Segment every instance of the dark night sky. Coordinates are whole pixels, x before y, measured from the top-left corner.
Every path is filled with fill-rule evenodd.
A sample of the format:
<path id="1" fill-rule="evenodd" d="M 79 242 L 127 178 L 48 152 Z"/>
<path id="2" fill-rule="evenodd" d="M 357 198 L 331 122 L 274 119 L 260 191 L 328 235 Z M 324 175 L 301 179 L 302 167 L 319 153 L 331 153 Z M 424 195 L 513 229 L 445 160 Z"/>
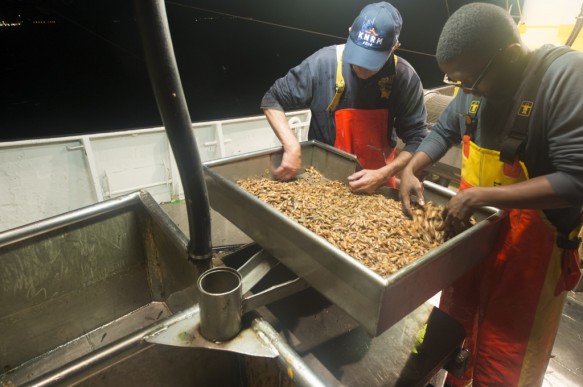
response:
<path id="1" fill-rule="evenodd" d="M 4 0 L 0 9 L 0 20 L 23 22 L 20 27 L 0 27 L 0 72 L 2 79 L 0 98 L 0 141 L 121 130 L 162 125 L 147 74 L 140 39 L 134 17 L 133 2 L 129 0 Z M 260 115 L 259 101 L 272 82 L 322 46 L 343 43 L 348 28 L 362 7 L 371 1 L 339 0 L 300 0 L 288 1 L 266 0 L 241 1 L 233 0 L 176 0 L 165 2 L 177 61 L 192 121 Z M 468 2 L 463 0 L 395 0 L 391 2 L 403 13 L 404 25 L 401 36 L 402 48 L 399 55 L 410 61 L 417 70 L 426 88 L 438 86 L 442 77 L 433 57 L 414 53 L 407 50 L 433 54 L 440 30 L 449 13 Z M 33 24 L 35 20 L 55 20 L 54 24 Z M 240 19 L 229 14 L 255 20 Z"/>

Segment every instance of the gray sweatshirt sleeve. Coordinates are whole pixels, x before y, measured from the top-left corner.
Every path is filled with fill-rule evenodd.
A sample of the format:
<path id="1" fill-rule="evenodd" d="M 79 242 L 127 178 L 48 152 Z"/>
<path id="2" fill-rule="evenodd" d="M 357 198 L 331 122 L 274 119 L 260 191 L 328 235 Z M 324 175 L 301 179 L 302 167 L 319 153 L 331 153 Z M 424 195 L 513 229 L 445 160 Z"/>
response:
<path id="1" fill-rule="evenodd" d="M 556 192 L 574 205 L 583 205 L 583 100 L 582 96 L 583 86 L 583 53 L 573 52 L 564 55 L 556 60 L 546 73 L 541 85 L 539 97 L 545 104 L 543 112 L 543 120 L 548 122 L 547 127 L 548 153 L 554 172 L 547 175 L 550 183 Z"/>
<path id="2" fill-rule="evenodd" d="M 409 152 L 414 153 L 427 134 L 427 115 L 424 100 L 422 83 L 417 74 L 408 62 L 399 58 L 396 74 L 396 99 L 394 104 L 395 108 L 395 128 L 397 136 L 405 143 L 404 150 Z"/>
<path id="3" fill-rule="evenodd" d="M 462 130 L 466 129 L 462 125 L 464 121 L 464 116 L 459 112 L 466 111 L 467 99 L 462 93 L 459 93 L 450 103 L 440 115 L 436 124 L 434 125 L 417 150 L 417 152 L 424 152 L 430 157 L 433 162 L 436 162 L 444 156 L 451 147 L 461 142 L 462 136 Z"/>
<path id="4" fill-rule="evenodd" d="M 306 59 L 300 64 L 290 70 L 284 77 L 277 79 L 261 100 L 261 109 L 272 108 L 284 111 L 292 109 L 299 109 L 308 108 L 311 104 L 313 88 L 313 76 L 315 68 L 315 63 L 320 54 L 321 49 Z"/>

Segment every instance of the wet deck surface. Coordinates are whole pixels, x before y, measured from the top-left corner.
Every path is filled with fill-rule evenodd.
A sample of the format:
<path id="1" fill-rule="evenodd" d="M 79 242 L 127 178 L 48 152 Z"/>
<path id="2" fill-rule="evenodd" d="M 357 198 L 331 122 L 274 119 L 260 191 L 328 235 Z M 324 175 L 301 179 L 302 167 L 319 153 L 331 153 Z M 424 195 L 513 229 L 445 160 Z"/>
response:
<path id="1" fill-rule="evenodd" d="M 561 322 L 551 357 L 545 376 L 543 386 L 548 387 L 556 387 L 554 386 L 568 387 L 583 386 L 583 362 L 582 358 L 583 352 L 583 293 L 579 293 L 571 292 L 564 308 Z"/>
<path id="2" fill-rule="evenodd" d="M 545 374 L 544 387 L 576 387 L 583 386 L 583 291 L 569 293 L 551 357 Z M 235 245 L 248 243 L 252 241 L 249 237 L 234 226 L 219 214 L 211 210 L 212 231 L 211 229 L 212 241 L 214 247 Z M 188 221 L 184 202 L 162 204 L 162 207 L 186 235 L 188 235 Z"/>

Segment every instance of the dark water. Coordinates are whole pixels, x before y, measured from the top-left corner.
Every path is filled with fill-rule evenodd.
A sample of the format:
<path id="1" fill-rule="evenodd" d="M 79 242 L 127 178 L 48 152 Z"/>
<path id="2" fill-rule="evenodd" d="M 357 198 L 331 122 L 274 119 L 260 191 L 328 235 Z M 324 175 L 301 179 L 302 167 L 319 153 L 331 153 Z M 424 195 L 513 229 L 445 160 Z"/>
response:
<path id="1" fill-rule="evenodd" d="M 162 125 L 149 81 L 131 1 L 108 1 L 99 2 L 56 0 L 52 2 L 9 2 L 4 13 L 0 7 L 0 18 L 22 20 L 23 24 L 16 28 L 0 28 L 0 76 L 2 80 L 0 107 L 0 141 L 121 130 Z M 258 115 L 261 97 L 273 82 L 306 57 L 323 46 L 341 43 L 354 17 L 366 2 L 342 0 L 280 2 L 257 0 L 250 7 L 249 2 L 181 1 L 189 7 L 166 2 L 173 43 L 183 86 L 192 121 L 200 121 Z M 402 0 L 393 2 L 401 11 L 404 21 L 401 39 L 403 50 L 399 54 L 413 64 L 427 89 L 439 85 L 441 76 L 433 57 L 410 52 L 406 50 L 434 53 L 439 32 L 450 11 L 465 2 L 448 1 L 448 8 L 442 1 Z M 55 24 L 33 24 L 32 20 L 55 20 Z M 190 8 L 195 5 L 200 8 L 211 9 L 223 14 L 213 13 Z M 293 30 L 272 24 L 298 27 L 307 31 Z M 232 17 L 228 14 L 254 18 L 255 21 Z M 321 32 L 334 36 L 322 36 L 312 32 Z"/>

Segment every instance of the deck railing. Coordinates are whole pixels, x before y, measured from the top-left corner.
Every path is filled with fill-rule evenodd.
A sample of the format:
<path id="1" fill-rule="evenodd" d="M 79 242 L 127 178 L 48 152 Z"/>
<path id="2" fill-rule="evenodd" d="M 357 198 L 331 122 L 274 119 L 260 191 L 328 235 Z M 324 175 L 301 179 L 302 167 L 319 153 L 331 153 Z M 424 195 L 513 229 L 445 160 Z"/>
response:
<path id="1" fill-rule="evenodd" d="M 160 203 L 183 199 L 184 195 L 177 167 L 164 128 L 157 127 L 124 131 L 0 143 L 0 231 L 19 226 L 138 190 L 146 190 Z M 193 128 L 202 162 L 274 147 L 281 145 L 263 115 L 243 118 L 193 123 Z M 300 140 L 306 140 L 311 115 L 309 109 L 287 113 L 290 125 Z"/>

